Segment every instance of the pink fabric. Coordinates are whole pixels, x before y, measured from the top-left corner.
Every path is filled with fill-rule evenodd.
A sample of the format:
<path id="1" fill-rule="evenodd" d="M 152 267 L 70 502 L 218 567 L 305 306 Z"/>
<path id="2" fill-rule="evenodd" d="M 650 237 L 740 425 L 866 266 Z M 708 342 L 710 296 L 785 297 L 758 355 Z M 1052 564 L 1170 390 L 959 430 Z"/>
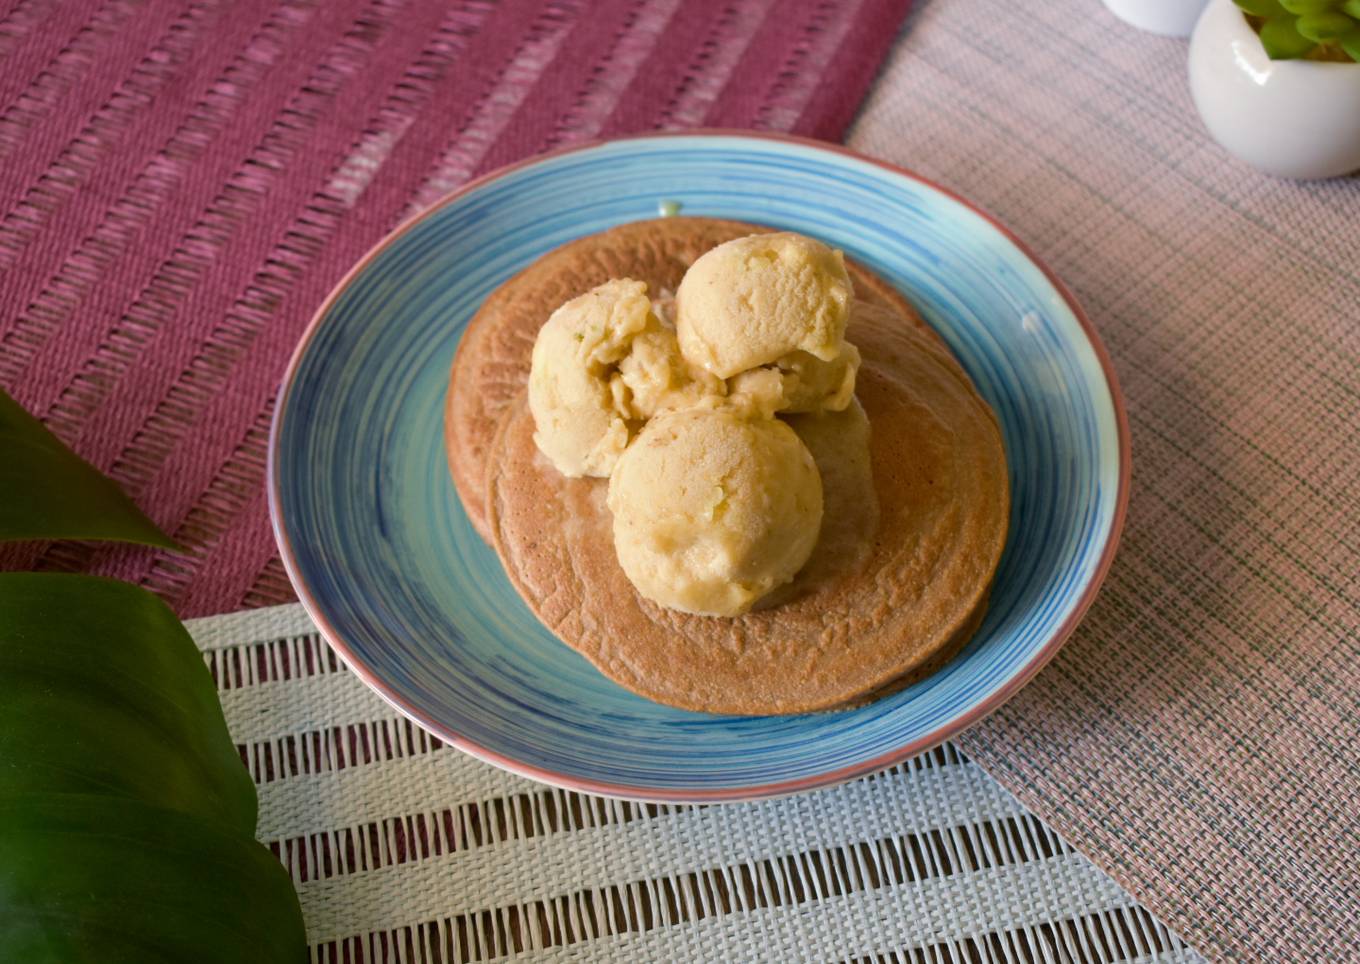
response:
<path id="1" fill-rule="evenodd" d="M 0 23 L 0 382 L 94 464 L 117 478 L 150 515 L 188 548 L 184 554 L 64 545 L 11 547 L 0 553 L 0 568 L 86 569 L 130 579 L 159 592 L 186 616 L 286 600 L 292 595 L 276 559 L 263 496 L 264 445 L 274 394 L 290 350 L 317 304 L 350 265 L 406 215 L 476 174 L 565 143 L 661 127 L 744 126 L 840 138 L 905 16 L 910 0 L 836 0 L 816 5 L 773 0 L 736 3 L 629 0 L 482 3 L 379 0 L 54 3 L 14 4 Z"/>
<path id="2" fill-rule="evenodd" d="M 1095 0 L 952 0 L 922 5 L 850 134 L 850 146 L 938 180 L 1003 218 L 1074 291 L 1108 348 L 1127 402 L 1133 453 L 1131 500 L 1119 552 L 1097 600 L 1053 662 L 1000 710 L 958 736 L 959 746 L 1208 960 L 1259 962 L 1360 962 L 1360 415 L 1360 178 L 1290 182 L 1255 172 L 1215 145 L 1197 116 L 1187 79 L 1185 43 L 1133 30 Z"/>

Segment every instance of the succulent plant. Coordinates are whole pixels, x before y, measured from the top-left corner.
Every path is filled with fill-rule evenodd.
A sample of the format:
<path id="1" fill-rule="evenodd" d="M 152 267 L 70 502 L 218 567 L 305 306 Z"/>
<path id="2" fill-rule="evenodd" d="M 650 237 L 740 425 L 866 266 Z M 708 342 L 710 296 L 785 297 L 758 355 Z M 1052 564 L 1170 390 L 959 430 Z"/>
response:
<path id="1" fill-rule="evenodd" d="M 1260 37 L 1263 47 L 1271 59 L 1305 59 L 1325 61 L 1360 62 L 1360 0 L 1234 0 L 1235 4 L 1247 14 L 1247 18 Z"/>

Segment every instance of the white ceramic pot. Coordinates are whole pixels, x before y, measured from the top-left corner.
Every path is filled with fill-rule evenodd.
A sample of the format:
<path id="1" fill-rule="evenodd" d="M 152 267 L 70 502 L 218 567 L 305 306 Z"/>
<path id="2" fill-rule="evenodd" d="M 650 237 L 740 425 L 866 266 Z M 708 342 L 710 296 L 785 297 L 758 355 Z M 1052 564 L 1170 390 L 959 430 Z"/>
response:
<path id="1" fill-rule="evenodd" d="M 1182 37 L 1190 35 L 1201 12 L 1206 4 L 1206 0 L 1104 0 L 1105 4 L 1117 17 L 1138 28 L 1157 34 Z"/>
<path id="2" fill-rule="evenodd" d="M 1211 0 L 1193 34 L 1190 45 L 1189 68 L 1191 90 L 1198 109 L 1212 136 L 1228 151 L 1262 171 L 1284 177 L 1308 179 L 1338 176 L 1360 169 L 1360 64 L 1269 59 L 1252 27 L 1231 0 Z"/>

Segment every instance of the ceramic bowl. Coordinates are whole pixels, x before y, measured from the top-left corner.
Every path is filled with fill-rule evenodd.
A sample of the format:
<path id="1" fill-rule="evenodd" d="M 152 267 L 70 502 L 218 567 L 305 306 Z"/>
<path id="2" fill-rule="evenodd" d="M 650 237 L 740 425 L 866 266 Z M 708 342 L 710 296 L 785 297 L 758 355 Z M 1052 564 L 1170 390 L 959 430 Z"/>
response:
<path id="1" fill-rule="evenodd" d="M 1196 106 L 1212 136 L 1231 153 L 1266 173 L 1288 178 L 1313 179 L 1332 177 L 1360 170 L 1360 64 L 1295 60 L 1273 61 L 1267 56 L 1260 40 L 1232 0 L 1211 0 L 1192 35 L 1189 57 L 1190 84 Z"/>
<path id="2" fill-rule="evenodd" d="M 961 199 L 909 173 L 828 146 L 782 138 L 716 133 L 624 139 L 545 156 L 476 181 L 397 229 L 348 274 L 318 312 L 289 365 L 271 436 L 269 482 L 275 532 L 296 590 L 327 639 L 356 674 L 405 715 L 445 741 L 515 772 L 564 787 L 636 799 L 691 801 L 758 798 L 822 786 L 879 770 L 936 744 L 1000 705 L 1052 657 L 1091 601 L 1114 552 L 1128 492 L 1128 443 L 1121 403 L 1106 355 L 1072 297 L 1004 229 Z M 824 238 L 901 288 L 946 340 L 999 415 L 1008 452 L 1014 498 L 1011 531 L 985 623 L 968 647 L 942 671 L 900 692 L 852 711 L 759 718 L 708 716 L 658 705 L 616 686 L 542 627 L 512 589 L 495 554 L 472 531 L 448 476 L 441 432 L 449 366 L 464 326 L 490 291 L 541 254 L 575 237 L 657 214 L 660 204 L 685 213 L 762 222 Z"/>
<path id="3" fill-rule="evenodd" d="M 1149 32 L 1166 36 L 1183 37 L 1190 36 L 1207 0 L 1103 0 L 1110 11 L 1130 25 Z"/>

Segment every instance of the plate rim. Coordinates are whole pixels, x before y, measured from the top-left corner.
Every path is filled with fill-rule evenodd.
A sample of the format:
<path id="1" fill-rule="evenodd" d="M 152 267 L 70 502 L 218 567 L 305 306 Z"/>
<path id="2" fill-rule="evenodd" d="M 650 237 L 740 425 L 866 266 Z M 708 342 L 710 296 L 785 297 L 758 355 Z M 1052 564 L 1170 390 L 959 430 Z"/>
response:
<path id="1" fill-rule="evenodd" d="M 1111 358 L 1092 322 L 1067 286 L 1025 242 L 985 209 L 932 180 L 893 163 L 859 153 L 842 145 L 785 133 L 714 128 L 658 131 L 588 141 L 537 154 L 474 178 L 403 220 L 364 254 L 333 287 L 311 317 L 291 355 L 279 387 L 270 426 L 266 463 L 266 491 L 271 525 L 285 570 L 304 608 L 326 642 L 360 680 L 400 714 L 451 746 L 511 773 L 568 790 L 630 800 L 664 803 L 701 803 L 755 801 L 838 785 L 891 767 L 940 745 L 996 711 L 1035 677 L 1069 639 L 1101 589 L 1119 547 L 1127 513 L 1131 479 L 1131 440 L 1125 401 Z M 801 778 L 740 787 L 696 788 L 668 791 L 573 776 L 516 760 L 483 746 L 430 719 L 410 705 L 357 657 L 320 608 L 299 568 L 280 509 L 278 442 L 297 374 L 309 346 L 334 303 L 369 265 L 408 231 L 452 202 L 518 170 L 568 155 L 595 150 L 615 143 L 673 138 L 754 140 L 792 145 L 870 165 L 915 182 L 963 206 L 993 227 L 1041 272 L 1075 317 L 1098 363 L 1110 397 L 1115 416 L 1119 470 L 1114 512 L 1100 557 L 1072 611 L 1039 650 L 996 691 L 967 712 L 923 736 L 863 762 Z"/>

